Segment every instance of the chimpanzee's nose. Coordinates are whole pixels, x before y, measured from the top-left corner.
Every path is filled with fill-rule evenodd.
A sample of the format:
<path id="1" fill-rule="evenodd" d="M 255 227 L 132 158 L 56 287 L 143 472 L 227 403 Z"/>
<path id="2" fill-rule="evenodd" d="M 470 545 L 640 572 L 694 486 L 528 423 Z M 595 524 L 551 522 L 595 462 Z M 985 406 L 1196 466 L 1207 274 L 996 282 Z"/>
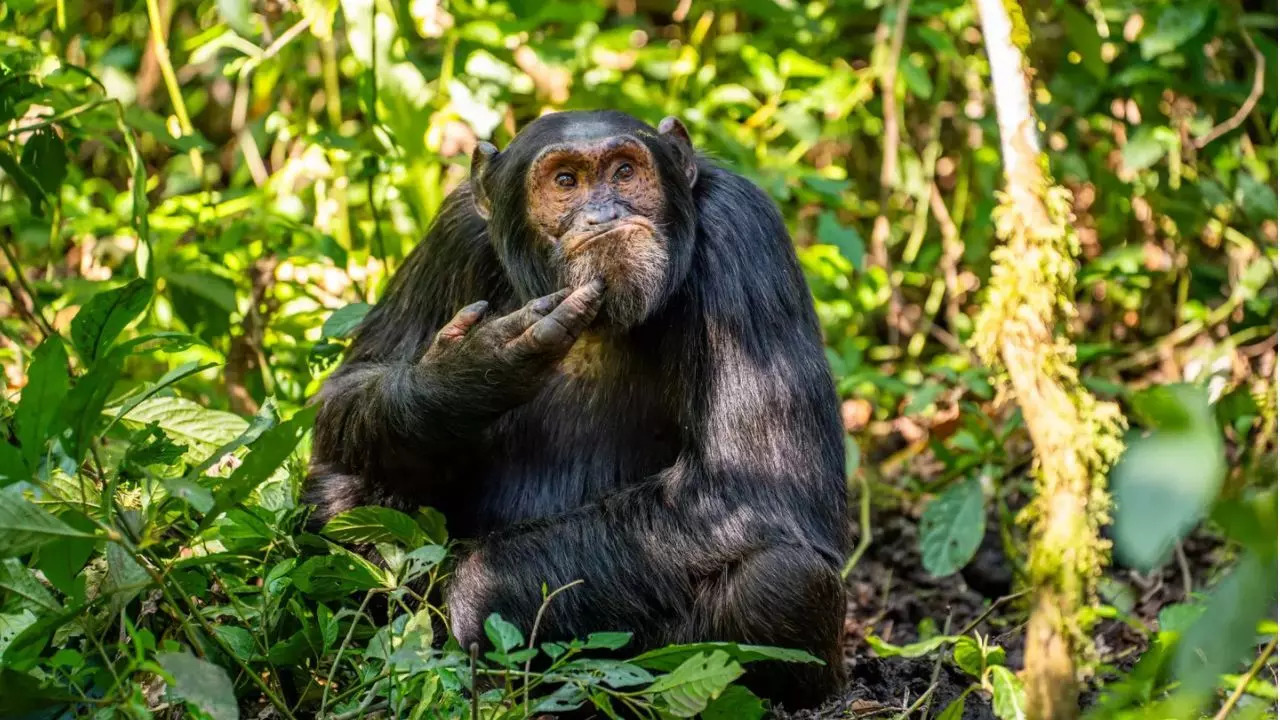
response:
<path id="1" fill-rule="evenodd" d="M 601 225 L 610 223 L 620 218 L 622 215 L 620 208 L 614 203 L 604 203 L 591 206 L 583 210 L 583 219 L 587 225 Z"/>

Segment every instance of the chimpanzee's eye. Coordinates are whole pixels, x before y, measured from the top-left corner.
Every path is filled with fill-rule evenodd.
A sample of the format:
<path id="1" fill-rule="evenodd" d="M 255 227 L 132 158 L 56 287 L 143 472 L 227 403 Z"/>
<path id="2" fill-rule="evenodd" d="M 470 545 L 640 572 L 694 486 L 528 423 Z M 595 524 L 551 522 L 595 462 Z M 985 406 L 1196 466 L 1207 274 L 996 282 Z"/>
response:
<path id="1" fill-rule="evenodd" d="M 572 188 L 576 186 L 576 179 L 574 175 L 568 172 L 561 172 L 555 176 L 555 181 L 558 186 L 562 188 Z"/>
<path id="2" fill-rule="evenodd" d="M 624 180 L 633 176 L 634 170 L 632 166 L 628 163 L 622 163 L 615 172 L 614 179 L 617 180 Z"/>

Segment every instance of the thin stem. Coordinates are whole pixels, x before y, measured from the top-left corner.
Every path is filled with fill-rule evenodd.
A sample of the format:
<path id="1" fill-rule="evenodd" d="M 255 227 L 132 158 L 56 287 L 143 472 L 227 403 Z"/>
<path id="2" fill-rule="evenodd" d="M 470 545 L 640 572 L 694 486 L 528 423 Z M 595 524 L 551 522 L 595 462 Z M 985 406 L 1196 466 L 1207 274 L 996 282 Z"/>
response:
<path id="1" fill-rule="evenodd" d="M 189 117 L 177 78 L 173 68 L 163 28 L 161 15 L 157 0 L 146 0 L 147 13 L 158 64 L 175 114 L 184 135 L 194 135 L 194 129 Z M 194 174 L 203 181 L 203 160 L 198 149 L 192 149 L 189 154 Z"/>
<path id="2" fill-rule="evenodd" d="M 349 627 L 348 631 L 341 644 L 327 676 L 325 685 L 322 694 L 321 704 L 317 716 L 322 716 L 326 707 L 329 690 L 333 683 L 334 676 L 346 649 L 373 594 L 371 589 L 365 595 L 353 621 Z"/>
<path id="3" fill-rule="evenodd" d="M 1232 693 L 1218 713 L 1214 716 L 1214 720 L 1225 720 L 1244 693 L 1248 685 L 1257 675 L 1275 650 L 1277 645 L 1277 639 L 1273 637 L 1252 665 L 1246 675 L 1240 679 Z"/>
<path id="4" fill-rule="evenodd" d="M 547 595 L 535 616 L 535 621 L 532 627 L 528 644 L 528 649 L 533 649 L 541 622 L 545 612 L 554 598 L 559 594 L 584 582 L 584 580 L 580 579 L 561 587 Z M 524 699 L 523 703 L 527 713 L 529 708 L 531 683 L 526 680 L 524 686 Z M 531 656 L 525 663 L 524 670 L 525 676 L 529 674 L 532 660 Z"/>
<path id="5" fill-rule="evenodd" d="M 860 486 L 860 507 L 859 516 L 860 532 L 859 543 L 849 558 L 841 572 L 842 579 L 846 579 L 855 567 L 869 546 L 872 538 L 870 511 L 870 491 L 865 472 L 856 472 Z"/>

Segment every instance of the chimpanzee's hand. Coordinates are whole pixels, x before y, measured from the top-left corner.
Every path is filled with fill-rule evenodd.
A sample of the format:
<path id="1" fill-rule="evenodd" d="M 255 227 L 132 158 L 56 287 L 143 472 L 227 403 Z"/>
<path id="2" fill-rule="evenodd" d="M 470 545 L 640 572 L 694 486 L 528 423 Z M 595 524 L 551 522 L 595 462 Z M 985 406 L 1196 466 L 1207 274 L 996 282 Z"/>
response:
<path id="1" fill-rule="evenodd" d="M 594 318 L 601 306 L 604 284 L 602 280 L 596 280 L 571 292 L 567 289 L 534 300 L 513 313 L 482 323 L 488 305 L 482 301 L 465 307 L 438 332 L 419 364 L 430 377 L 449 387 L 450 394 L 458 394 L 460 402 L 480 408 L 506 410 L 532 398 L 555 367 Z"/>

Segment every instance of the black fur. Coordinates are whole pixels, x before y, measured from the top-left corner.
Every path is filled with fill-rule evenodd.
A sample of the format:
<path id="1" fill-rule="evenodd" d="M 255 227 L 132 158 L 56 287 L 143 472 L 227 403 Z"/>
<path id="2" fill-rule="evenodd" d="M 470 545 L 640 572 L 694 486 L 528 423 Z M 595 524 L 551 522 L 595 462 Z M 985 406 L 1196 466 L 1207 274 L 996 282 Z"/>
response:
<path id="1" fill-rule="evenodd" d="M 791 707 L 816 704 L 840 682 L 844 595 L 838 572 L 846 551 L 844 461 L 837 404 L 808 291 L 782 220 L 772 200 L 744 178 L 700 157 L 692 191 L 680 167 L 680 150 L 649 126 L 621 113 L 557 113 L 535 121 L 485 168 L 482 188 L 493 203 L 490 223 L 480 219 L 466 185 L 452 193 L 436 222 L 362 326 L 344 363 L 323 386 L 308 493 L 319 523 L 350 507 L 375 503 L 406 509 L 428 504 L 446 513 L 452 533 L 473 543 L 451 582 L 449 603 L 454 631 L 462 643 L 483 639 L 483 619 L 495 611 L 528 631 L 541 601 L 541 589 L 586 580 L 553 600 L 539 632 L 547 640 L 606 630 L 632 630 L 637 648 L 703 640 L 729 640 L 807 649 L 828 664 L 759 668 L 747 678 L 755 689 Z M 464 305 L 485 299 L 499 315 L 558 288 L 554 272 L 528 236 L 523 175 L 537 149 L 564 139 L 622 132 L 639 135 L 659 161 L 666 193 L 670 288 L 664 305 L 637 328 L 598 335 L 591 373 L 553 372 L 531 388 L 524 404 L 473 395 L 427 376 L 420 360 L 436 332 Z"/>

